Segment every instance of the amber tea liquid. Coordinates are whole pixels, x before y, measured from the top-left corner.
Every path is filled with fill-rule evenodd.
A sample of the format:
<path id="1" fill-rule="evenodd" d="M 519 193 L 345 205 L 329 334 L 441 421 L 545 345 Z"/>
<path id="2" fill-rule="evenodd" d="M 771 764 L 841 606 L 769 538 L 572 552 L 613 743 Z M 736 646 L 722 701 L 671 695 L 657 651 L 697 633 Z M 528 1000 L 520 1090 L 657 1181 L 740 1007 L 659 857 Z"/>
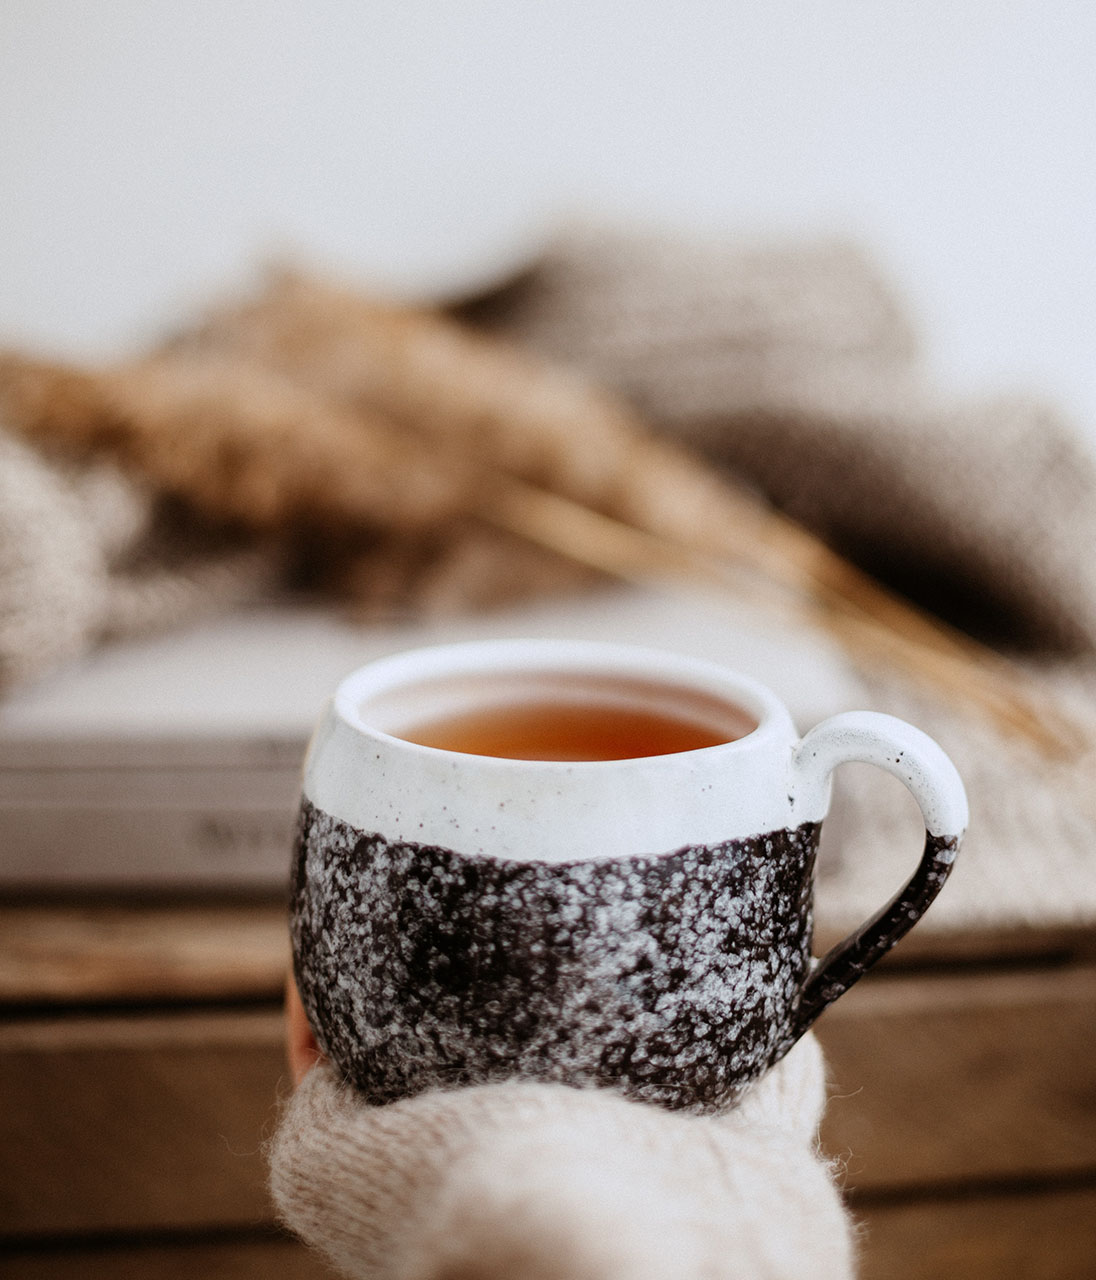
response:
<path id="1" fill-rule="evenodd" d="M 464 709 L 430 718 L 400 731 L 399 736 L 411 742 L 448 751 L 476 755 L 540 761 L 595 761 L 627 759 L 678 753 L 714 746 L 743 736 L 755 727 L 755 721 L 740 708 L 723 705 L 718 723 L 711 719 L 681 715 L 660 707 L 583 698 L 572 701 L 555 697 Z"/>

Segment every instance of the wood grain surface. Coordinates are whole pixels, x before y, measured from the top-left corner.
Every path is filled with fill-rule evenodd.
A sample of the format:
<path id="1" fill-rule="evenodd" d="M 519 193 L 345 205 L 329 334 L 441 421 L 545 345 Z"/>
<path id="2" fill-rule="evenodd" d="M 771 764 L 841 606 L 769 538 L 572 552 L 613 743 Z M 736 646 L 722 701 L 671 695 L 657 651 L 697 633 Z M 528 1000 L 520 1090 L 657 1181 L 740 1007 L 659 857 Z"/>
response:
<path id="1" fill-rule="evenodd" d="M 281 989 L 289 957 L 286 905 L 269 901 L 235 903 L 198 901 L 162 904 L 72 903 L 0 904 L 0 1005 L 103 1002 L 229 1000 L 275 996 Z"/>
<path id="2" fill-rule="evenodd" d="M 17 1018 L 0 1027 L 0 1148 L 35 1153 L 35 1159 L 0 1165 L 0 1229 L 12 1235 L 224 1226 L 269 1220 L 260 1145 L 275 1121 L 277 1096 L 286 1089 L 280 1010 L 271 1008 Z M 945 980 L 913 977 L 863 984 L 825 1015 L 818 1027 L 831 1067 L 832 1097 L 824 1128 L 825 1148 L 843 1163 L 849 1188 L 916 1188 L 956 1182 L 1070 1177 L 1096 1167 L 1096 1109 L 1090 1036 L 1096 1023 L 1096 970 L 1085 968 L 1030 974 L 988 974 Z"/>
<path id="3" fill-rule="evenodd" d="M 861 1234 L 859 1280 L 1088 1280 L 1096 1252 L 1096 1187 L 1026 1191 L 855 1208 Z M 242 1233 L 236 1238 L 167 1238 L 139 1241 L 54 1244 L 0 1250 L 0 1273 L 8 1280 L 188 1280 L 329 1280 L 336 1275 L 322 1260 L 295 1242 Z"/>
<path id="4" fill-rule="evenodd" d="M 921 1187 L 938 1183 L 1059 1176 L 1096 1168 L 1096 966 L 1085 965 L 863 981 L 826 1012 L 815 1026 L 828 1060 L 831 1096 L 822 1133 L 827 1150 L 844 1161 L 849 1186 Z"/>
<path id="5" fill-rule="evenodd" d="M 33 1236 L 252 1225 L 271 1221 L 261 1147 L 275 1122 L 277 1094 L 289 1088 L 283 1060 L 281 1014 L 272 1009 L 18 1021 L 0 1028 L 0 1149 L 25 1156 L 0 1162 L 0 1235 Z"/>
<path id="6" fill-rule="evenodd" d="M 989 1194 L 945 1196 L 855 1208 L 862 1224 L 860 1280 L 1089 1280 L 1096 1272 L 1096 1179 L 1091 1185 L 1077 1188 L 1031 1187 Z"/>
<path id="7" fill-rule="evenodd" d="M 0 1007 L 25 1005 L 213 1000 L 226 1002 L 254 998 L 275 998 L 281 990 L 288 961 L 287 908 L 282 900 L 263 898 L 259 900 L 139 902 L 0 901 Z M 914 930 L 880 966 L 880 973 L 949 966 L 1096 959 L 1096 932 L 1063 925 L 969 932 Z M 821 925 L 815 951 L 823 954 L 839 937 Z"/>
<path id="8" fill-rule="evenodd" d="M 7 1280 L 197 1280 L 329 1280 L 337 1275 L 316 1255 L 296 1241 L 265 1237 L 257 1233 L 241 1233 L 236 1239 L 167 1238 L 156 1240 L 88 1243 L 14 1248 L 5 1253 L 0 1247 L 0 1274 Z"/>
<path id="9" fill-rule="evenodd" d="M 291 1280 L 318 1280 L 329 1273 L 303 1250 L 273 1234 L 262 1149 L 286 1089 L 280 993 L 286 967 L 285 918 L 281 903 L 7 903 L 0 908 L 0 1271 L 14 1280 L 202 1275 L 209 1280 L 275 1275 Z M 1089 1276 L 1096 1249 L 1096 956 L 1091 933 L 1060 931 L 955 941 L 952 949 L 888 963 L 840 1000 L 816 1024 L 830 1067 L 831 1099 L 823 1129 L 824 1148 L 839 1161 L 854 1212 L 865 1225 L 863 1280 L 924 1280 L 938 1276 L 1063 1280 Z"/>

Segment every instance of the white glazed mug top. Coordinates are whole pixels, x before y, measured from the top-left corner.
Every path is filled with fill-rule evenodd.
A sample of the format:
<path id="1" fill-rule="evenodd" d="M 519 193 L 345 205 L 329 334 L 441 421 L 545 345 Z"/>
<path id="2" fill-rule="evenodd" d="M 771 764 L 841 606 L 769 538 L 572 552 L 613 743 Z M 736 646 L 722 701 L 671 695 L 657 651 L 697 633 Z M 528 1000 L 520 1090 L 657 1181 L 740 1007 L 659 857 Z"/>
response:
<path id="1" fill-rule="evenodd" d="M 311 803 L 360 830 L 485 856 L 554 862 L 660 853 L 688 843 L 714 843 L 822 818 L 828 796 L 813 796 L 814 812 L 796 812 L 785 782 L 798 736 L 788 713 L 776 696 L 757 682 L 712 663 L 638 647 L 587 642 L 506 640 L 442 646 L 395 655 L 354 672 L 341 683 L 309 750 L 304 790 Z M 756 726 L 742 737 L 696 750 L 619 760 L 567 761 L 520 760 L 449 752 L 407 741 L 398 735 L 425 714 L 531 697 L 618 698 L 739 731 L 743 715 Z"/>

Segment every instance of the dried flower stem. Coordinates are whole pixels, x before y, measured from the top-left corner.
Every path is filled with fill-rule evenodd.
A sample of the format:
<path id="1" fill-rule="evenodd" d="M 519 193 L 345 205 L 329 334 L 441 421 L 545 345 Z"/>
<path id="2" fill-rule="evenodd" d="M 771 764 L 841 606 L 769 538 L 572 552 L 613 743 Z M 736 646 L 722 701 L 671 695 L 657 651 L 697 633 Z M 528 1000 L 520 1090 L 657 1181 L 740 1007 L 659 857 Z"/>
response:
<path id="1" fill-rule="evenodd" d="M 482 519 L 619 578 L 644 584 L 654 581 L 742 595 L 744 590 L 790 616 L 823 626 L 861 663 L 890 666 L 984 717 L 1000 732 L 1023 740 L 1051 759 L 1070 759 L 1087 746 L 1087 735 L 1040 692 L 1035 692 L 1026 673 L 994 651 L 928 615 L 885 588 L 776 512 L 758 522 L 767 539 L 750 544 L 737 543 L 735 555 L 705 553 L 693 546 L 630 525 L 554 493 L 508 478 L 499 482 L 478 514 Z"/>

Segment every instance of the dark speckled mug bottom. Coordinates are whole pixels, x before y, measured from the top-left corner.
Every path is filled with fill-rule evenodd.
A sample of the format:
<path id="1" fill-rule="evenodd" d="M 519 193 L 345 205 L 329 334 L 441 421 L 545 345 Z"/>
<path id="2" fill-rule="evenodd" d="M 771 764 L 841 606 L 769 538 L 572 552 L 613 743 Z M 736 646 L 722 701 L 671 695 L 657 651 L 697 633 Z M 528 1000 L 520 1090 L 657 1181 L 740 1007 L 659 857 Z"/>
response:
<path id="1" fill-rule="evenodd" d="M 551 864 L 471 856 L 357 830 L 304 801 L 292 881 L 291 928 L 299 993 L 322 1049 L 370 1103 L 385 1103 L 426 1090 L 518 1078 L 611 1088 L 642 1101 L 698 1112 L 718 1111 L 789 1048 L 801 1031 L 798 1007 L 810 963 L 812 881 L 819 823 L 714 845 L 689 846 L 662 855 Z"/>

